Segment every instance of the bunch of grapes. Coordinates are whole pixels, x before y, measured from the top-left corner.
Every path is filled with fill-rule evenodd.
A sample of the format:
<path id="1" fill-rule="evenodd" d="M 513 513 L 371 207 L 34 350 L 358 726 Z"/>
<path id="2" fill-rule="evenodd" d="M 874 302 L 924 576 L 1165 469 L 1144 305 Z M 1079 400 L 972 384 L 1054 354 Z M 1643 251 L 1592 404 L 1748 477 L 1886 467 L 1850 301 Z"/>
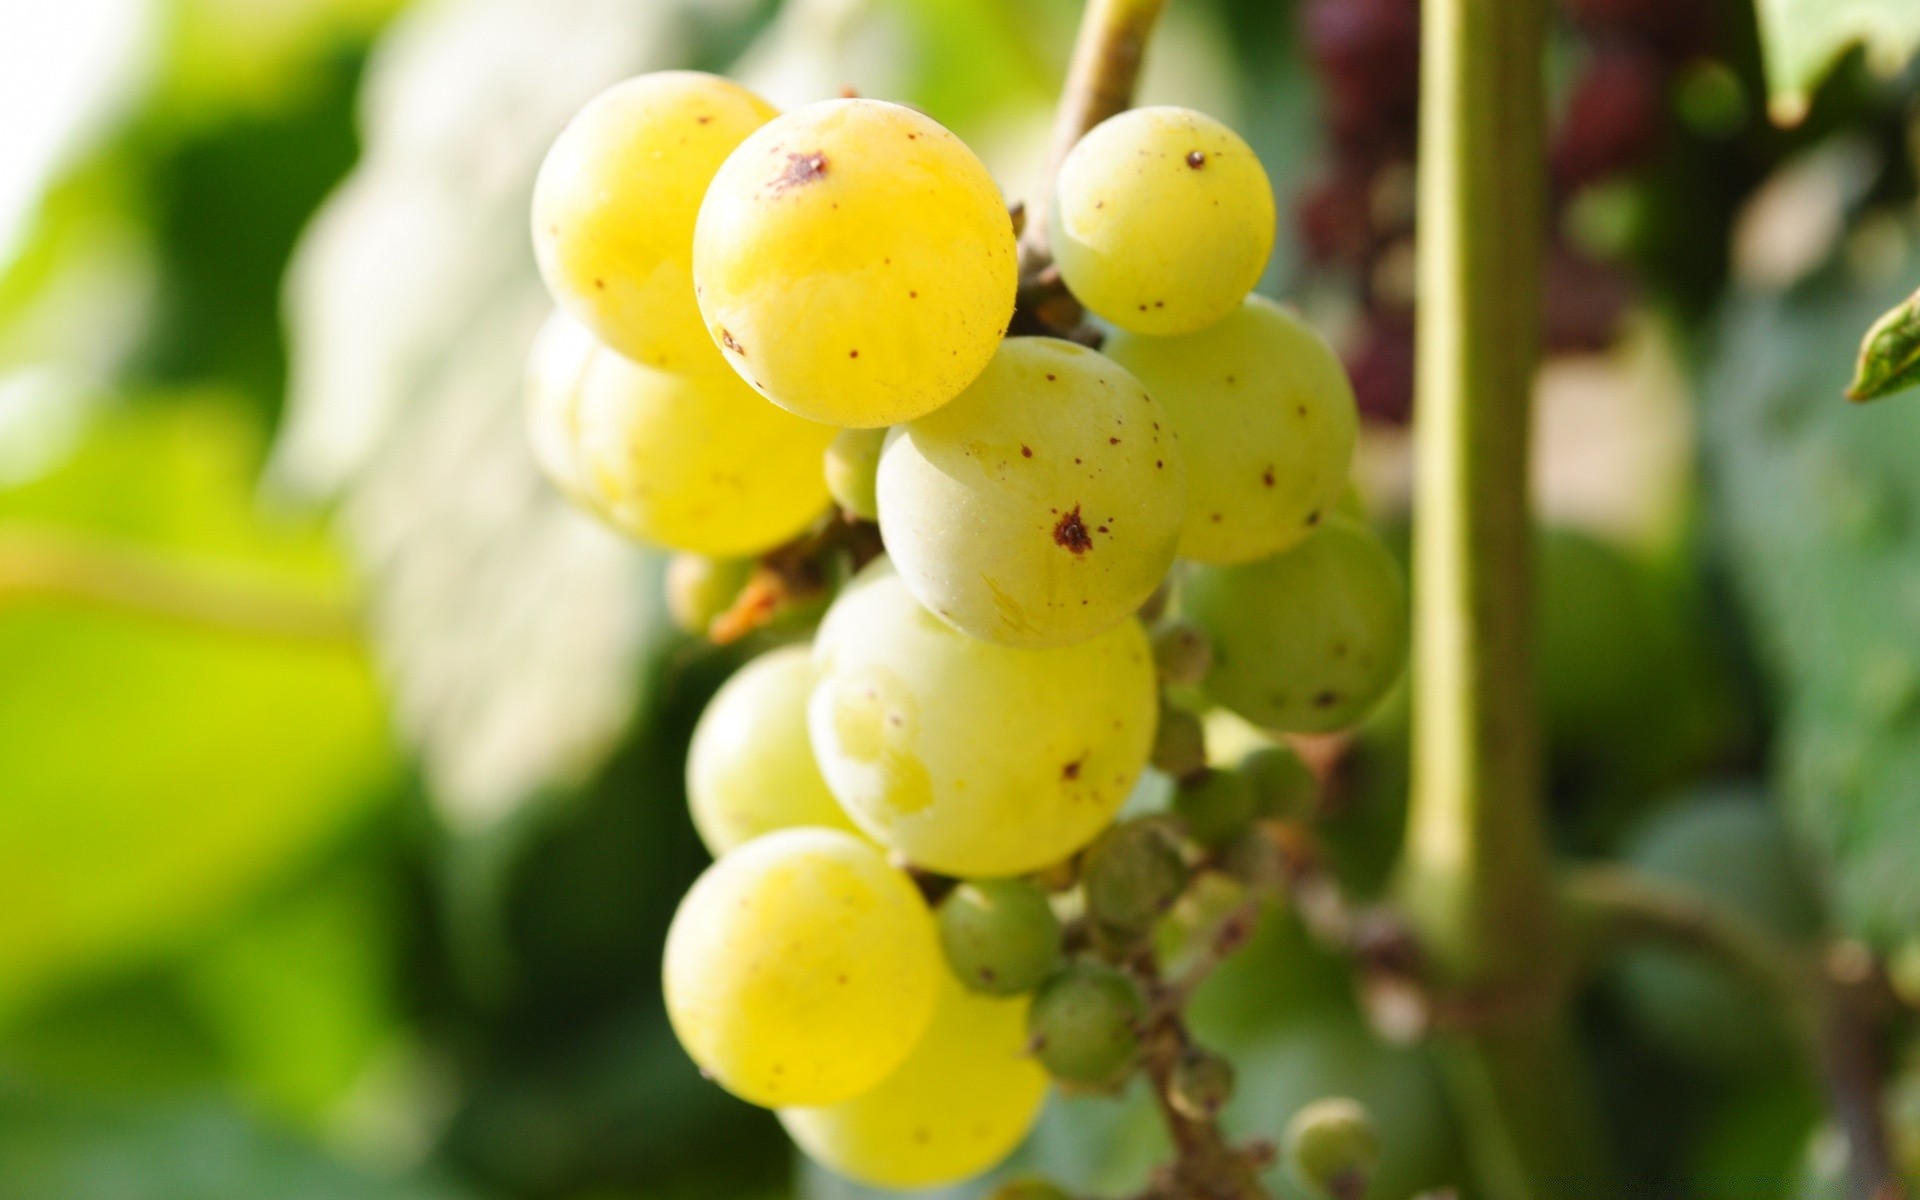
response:
<path id="1" fill-rule="evenodd" d="M 693 820 L 716 860 L 685 897 L 669 932 L 663 976 L 670 1021 L 691 1058 L 724 1089 L 775 1111 L 804 1152 L 845 1177 L 890 1187 L 941 1185 L 988 1170 L 1025 1138 L 1050 1085 L 1109 1090 L 1145 1068 L 1183 1120 L 1210 1121 L 1231 1090 L 1231 1070 L 1185 1035 L 1161 963 L 1179 948 L 1166 919 L 1197 877 L 1240 870 L 1267 821 L 1299 812 L 1313 777 L 1279 742 L 1226 770 L 1209 766 L 1198 716 L 1216 705 L 1273 734 L 1337 729 L 1361 720 L 1402 672 L 1407 637 L 1405 589 L 1396 564 L 1367 527 L 1342 511 L 1359 417 L 1340 362 L 1296 315 L 1250 292 L 1272 248 L 1275 203 L 1263 168 L 1239 136 L 1209 116 L 1176 107 L 1128 110 L 1094 127 L 1064 160 L 1047 205 L 1052 277 L 1103 322 L 1106 337 L 1008 336 L 1021 285 L 1015 221 L 985 167 L 957 137 L 921 113 L 876 99 L 832 99 L 783 113 L 726 79 L 674 71 L 624 81 L 588 103 L 556 141 L 536 184 L 532 225 L 540 266 L 559 307 L 532 354 L 531 435 L 542 467 L 570 498 L 635 537 L 679 552 L 676 601 L 699 625 L 740 600 L 743 555 L 789 560 L 831 528 L 875 524 L 884 552 L 843 583 L 808 641 L 767 651 L 724 684 L 697 726 L 686 771 Z"/>

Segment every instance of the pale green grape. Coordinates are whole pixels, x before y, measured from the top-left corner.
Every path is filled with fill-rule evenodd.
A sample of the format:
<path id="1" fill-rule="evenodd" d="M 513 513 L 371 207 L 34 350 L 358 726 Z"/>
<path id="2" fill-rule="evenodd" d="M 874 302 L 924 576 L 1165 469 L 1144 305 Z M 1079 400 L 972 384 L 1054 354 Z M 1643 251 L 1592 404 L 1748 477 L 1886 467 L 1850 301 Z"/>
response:
<path id="1" fill-rule="evenodd" d="M 835 501 L 845 513 L 869 521 L 878 521 L 878 505 L 876 487 L 878 466 L 886 435 L 886 429 L 843 429 L 829 446 L 825 454 L 824 469 L 828 488 Z"/>
<path id="2" fill-rule="evenodd" d="M 983 374 L 953 402 L 890 433 L 877 480 L 882 532 L 895 566 L 921 603 L 968 634 L 1013 646 L 1042 647 L 1076 643 L 1128 619 L 1153 592 L 1171 564 L 1184 508 L 1185 468 L 1164 413 L 1132 377 L 1096 351 L 1057 338 L 1023 337 L 1006 340 Z"/>
<path id="3" fill-rule="evenodd" d="M 1298 546 L 1274 556 L 1242 565 L 1198 568 L 1185 582 L 1182 597 L 1185 614 L 1209 631 L 1215 663 L 1201 686 L 1210 698 L 1252 723 L 1270 731 L 1309 732 L 1346 728 L 1362 719 L 1402 674 L 1408 641 L 1407 589 L 1398 565 L 1369 528 L 1336 514 Z"/>
<path id="4" fill-rule="evenodd" d="M 1053 972 L 1060 958 L 1061 928 L 1044 890 L 1026 879 L 993 879 L 962 882 L 942 901 L 935 916 L 947 962 L 964 987 L 989 995 L 1008 996 L 1029 992 Z"/>
<path id="5" fill-rule="evenodd" d="M 1026 1052 L 1025 999 L 1001 999 L 972 994 L 950 979 L 943 982 L 931 1026 L 907 1061 L 875 1089 L 848 1101 L 827 1107 L 785 1108 L 777 1114 L 796 1143 L 814 1160 L 845 1177 L 874 1187 L 929 1188 L 955 1183 L 986 1171 L 1007 1156 L 1025 1137 L 1035 1121 L 1047 1089 L 1047 1076 Z"/>
<path id="6" fill-rule="evenodd" d="M 921 866 L 962 877 L 1014 876 L 1059 861 L 1091 840 L 1111 818 L 1142 773 L 1151 747 L 1157 706 L 1153 666 L 1143 630 L 1131 619 L 1088 641 L 1057 649 L 1023 650 L 973 638 L 956 631 L 920 606 L 890 566 L 873 567 L 838 597 L 814 642 L 821 675 L 808 710 L 812 743 L 824 777 L 847 811 L 868 833 Z"/>
<path id="7" fill-rule="evenodd" d="M 1062 163 L 1049 211 L 1051 248 L 1066 285 L 1087 308 L 1121 328 L 1153 335 L 1187 334 L 1227 316 L 1257 282 L 1267 262 L 1276 229 L 1272 189 L 1258 159 L 1242 138 L 1217 120 L 1184 107 L 1149 107 L 1125 111 L 1101 123 L 1083 137 Z"/>
<path id="8" fill-rule="evenodd" d="M 927 1028 L 946 972 L 930 915 L 916 887 L 871 845 L 845 832 L 821 829 L 786 829 L 756 839 L 712 864 L 684 898 L 668 931 L 664 968 L 665 1001 L 673 1030 L 697 1065 L 735 1095 L 762 1106 L 839 1103 L 874 1088 L 905 1061 Z"/>
<path id="9" fill-rule="evenodd" d="M 540 270 L 558 303 L 608 344 L 634 360 L 659 369 L 690 370 L 711 357 L 692 285 L 693 229 L 702 198 L 721 163 L 746 136 L 776 115 L 776 110 L 753 93 L 723 78 L 692 71 L 665 71 L 632 78 L 601 92 L 574 117 L 549 151 L 536 182 L 532 210 L 533 239 Z"/>
<path id="10" fill-rule="evenodd" d="M 1028 1015 L 1028 1030 L 1034 1051 L 1049 1073 L 1065 1081 L 1093 1086 L 1110 1086 L 1132 1070 L 1139 1046 L 1136 1025 L 1144 1010 L 1137 988 L 1126 975 L 1107 965 L 1091 962 L 1075 962 L 1054 976 L 1034 996 Z"/>
<path id="11" fill-rule="evenodd" d="M 1293 546 L 1341 503 L 1358 434 L 1357 405 L 1342 363 L 1312 328 L 1265 297 L 1251 296 L 1220 322 L 1193 333 L 1163 339 L 1122 333 L 1108 340 L 1105 351 L 1140 379 L 1167 413 L 1188 464 L 1189 486 L 1178 552 L 1184 557 L 1212 563 L 1246 562 Z"/>
<path id="12" fill-rule="evenodd" d="M 1316 1101 L 1299 1109 L 1288 1123 L 1285 1133 L 1285 1158 L 1292 1173 L 1314 1196 L 1340 1198 L 1364 1195 L 1381 1159 L 1380 1135 L 1369 1111 L 1356 1101 L 1339 1096 Z"/>
<path id="13" fill-rule="evenodd" d="M 766 653 L 746 665 L 719 689 L 696 725 L 687 758 L 687 792 L 694 826 L 710 852 L 718 857 L 757 837 L 785 827 L 811 826 L 857 831 L 822 780 L 808 740 L 806 709 L 816 678 L 809 647 L 789 646 Z"/>
<path id="14" fill-rule="evenodd" d="M 558 487 L 620 529 L 640 539 L 674 549 L 724 557 L 758 553 L 790 539 L 824 509 L 828 499 L 820 468 L 821 454 L 836 432 L 766 404 L 710 355 L 708 371 L 678 375 L 640 366 L 602 344 L 558 311 L 536 343 L 530 374 L 529 403 L 536 455 Z"/>
<path id="15" fill-rule="evenodd" d="M 709 331 L 733 365 L 760 393 L 801 416 L 841 426 L 878 427 L 928 413 L 959 394 L 986 365 L 1011 319 L 1016 285 L 1015 242 L 1005 203 L 985 167 L 958 138 L 924 115 L 898 105 L 863 98 L 816 102 L 775 119 L 741 144 L 716 175 L 700 211 L 694 239 L 694 274 L 699 303 Z"/>
<path id="16" fill-rule="evenodd" d="M 706 637 L 714 621 L 726 613 L 739 597 L 753 574 L 754 560 L 716 558 L 697 554 L 681 553 L 673 556 L 667 566 L 663 588 L 668 612 L 676 627 L 689 634 Z"/>

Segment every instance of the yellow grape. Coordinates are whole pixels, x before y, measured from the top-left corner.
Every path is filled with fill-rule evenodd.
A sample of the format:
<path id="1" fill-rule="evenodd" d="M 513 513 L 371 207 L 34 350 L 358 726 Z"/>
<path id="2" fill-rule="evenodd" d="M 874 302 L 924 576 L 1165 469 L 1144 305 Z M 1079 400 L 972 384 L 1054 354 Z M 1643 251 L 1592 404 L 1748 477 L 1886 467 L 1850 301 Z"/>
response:
<path id="1" fill-rule="evenodd" d="M 1022 874 L 1061 860 L 1089 842 L 1111 820 L 1147 764 L 1157 711 L 1155 672 L 1145 633 L 1131 618 L 1086 642 L 1041 650 L 1009 647 L 962 634 L 922 607 L 890 566 L 873 567 L 836 599 L 814 643 L 821 674 L 808 710 L 812 742 L 823 776 L 850 816 L 870 835 L 923 867 L 967 878 Z"/>
<path id="2" fill-rule="evenodd" d="M 997 1165 L 1024 1139 L 1037 1118 L 1047 1088 L 1048 1078 L 1027 1051 L 1026 998 L 1005 999 L 971 994 L 949 976 L 942 981 L 933 1020 L 924 1037 L 902 1066 L 871 1092 L 833 1106 L 781 1109 L 778 1116 L 795 1142 L 815 1161 L 843 1176 L 869 1186 L 900 1189 L 938 1187 L 968 1179 Z"/>
<path id="3" fill-rule="evenodd" d="M 1162 338 L 1121 333 L 1108 340 L 1106 352 L 1140 379 L 1168 414 L 1189 468 L 1187 504 L 1179 545 L 1181 556 L 1209 563 L 1243 563 L 1294 546 L 1341 502 L 1359 429 L 1355 398 L 1341 362 L 1313 329 L 1269 299 L 1250 295 L 1228 317 L 1198 332 Z"/>
<path id="4" fill-rule="evenodd" d="M 710 356 L 709 371 L 678 375 L 642 367 L 599 343 L 560 312 L 536 343 L 529 390 L 536 454 L 558 486 L 617 527 L 639 539 L 674 549 L 722 557 L 757 553 L 789 540 L 825 509 L 828 498 L 820 458 L 836 431 L 768 405 Z"/>
<path id="5" fill-rule="evenodd" d="M 870 844 L 837 830 L 793 828 L 761 836 L 713 863 L 684 898 L 667 933 L 663 984 L 670 1023 L 690 1058 L 731 1093 L 763 1107 L 834 1104 L 872 1089 L 903 1064 L 928 1027 L 945 970 L 931 917 L 917 888 Z"/>
<path id="6" fill-rule="evenodd" d="M 1099 352 L 1058 338 L 1008 338 L 982 375 L 953 402 L 892 432 L 882 456 L 878 484 L 881 529 L 895 566 L 920 602 L 968 634 L 1016 647 L 1061 646 L 1086 639 L 1129 619 L 1161 582 L 1171 564 L 1185 509 L 1186 470 L 1165 411 L 1133 377 Z"/>
<path id="7" fill-rule="evenodd" d="M 550 149 L 536 181 L 532 212 L 534 245 L 541 273 L 559 304 L 609 345 L 638 362 L 661 369 L 688 370 L 711 358 L 693 290 L 691 261 L 695 218 L 709 183 L 729 152 L 778 111 L 748 90 L 716 76 L 690 71 L 666 71 L 631 78 L 600 93 L 573 118 Z"/>
<path id="8" fill-rule="evenodd" d="M 1002 198 L 987 170 L 958 138 L 927 117 L 898 105 L 862 98 L 815 103 L 778 117 L 747 139 L 719 170 L 701 208 L 694 240 L 694 279 L 708 330 L 736 369 L 764 395 L 799 415 L 840 426 L 877 427 L 911 419 L 952 400 L 985 367 L 1011 318 L 1016 282 L 1014 235 Z"/>
<path id="9" fill-rule="evenodd" d="M 809 647 L 798 645 L 776 649 L 751 661 L 724 684 L 710 702 L 694 729 L 687 762 L 687 789 L 692 819 L 704 844 L 716 858 L 757 837 L 785 827 L 810 826 L 857 831 L 822 780 L 808 740 L 806 708 L 816 678 Z"/>
<path id="10" fill-rule="evenodd" d="M 1149 107 L 1122 112 L 1090 130 L 1063 161 L 1049 211 L 1050 245 L 1066 285 L 1087 308 L 1121 328 L 1145 334 L 1168 335 L 1194 331 L 1225 317 L 1257 283 L 1272 249 L 1276 211 L 1269 180 L 1253 151 L 1236 133 L 1212 117 L 1181 107 Z"/>

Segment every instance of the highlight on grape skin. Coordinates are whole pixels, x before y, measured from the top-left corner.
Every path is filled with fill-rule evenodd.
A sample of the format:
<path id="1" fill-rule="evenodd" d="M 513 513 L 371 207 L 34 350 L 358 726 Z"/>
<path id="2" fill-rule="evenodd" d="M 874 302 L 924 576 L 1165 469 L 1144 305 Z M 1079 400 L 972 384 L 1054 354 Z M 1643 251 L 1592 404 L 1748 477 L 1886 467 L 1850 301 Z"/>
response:
<path id="1" fill-rule="evenodd" d="M 1087 639 L 1129 618 L 1156 588 L 1172 563 L 1186 500 L 1187 472 L 1165 410 L 1124 369 L 1100 353 L 1060 339 L 1021 337 L 1007 339 L 984 373 L 952 403 L 893 432 L 881 458 L 878 486 L 881 531 L 901 577 L 923 605 L 970 635 L 1021 647 L 1062 646 Z"/>
<path id="2" fill-rule="evenodd" d="M 1011 320 L 1016 286 L 1015 245 L 1004 199 L 983 165 L 959 139 L 931 119 L 902 106 L 869 99 L 820 101 L 780 116 L 745 140 L 720 168 L 701 207 L 695 234 L 693 271 L 698 302 L 710 333 L 734 368 L 761 394 L 799 415 L 839 426 L 876 427 L 920 417 L 952 399 L 984 369 Z"/>

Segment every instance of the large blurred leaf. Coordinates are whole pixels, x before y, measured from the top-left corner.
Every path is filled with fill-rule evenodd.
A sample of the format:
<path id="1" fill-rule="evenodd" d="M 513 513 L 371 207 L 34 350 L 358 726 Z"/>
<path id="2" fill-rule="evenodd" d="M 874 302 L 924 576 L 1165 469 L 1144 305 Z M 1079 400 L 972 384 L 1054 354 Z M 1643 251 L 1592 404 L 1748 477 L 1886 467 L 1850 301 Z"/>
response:
<path id="1" fill-rule="evenodd" d="M 0 607 L 0 903 L 0 1013 L 60 980 L 146 957 L 219 916 L 364 813 L 392 771 L 383 708 L 365 657 L 351 641 L 275 642 L 32 601 Z M 291 592 L 338 595 L 339 563 L 311 527 L 274 524 L 255 513 L 250 484 L 259 447 L 231 407 L 205 405 L 125 410 L 102 420 L 77 455 L 49 476 L 0 494 L 0 529 L 28 525 L 138 544 L 145 553 L 188 554 Z"/>
<path id="2" fill-rule="evenodd" d="M 1806 113 L 1811 94 L 1828 71 L 1852 45 L 1864 43 L 1871 63 L 1888 73 L 1897 69 L 1920 44 L 1920 6 L 1909 0 L 1756 0 L 1771 107 L 1777 119 L 1794 124 Z"/>
<path id="3" fill-rule="evenodd" d="M 1840 914 L 1850 930 L 1887 944 L 1920 926 L 1920 478 L 1912 453 L 1920 443 L 1920 406 L 1895 402 L 1862 408 L 1840 402 L 1859 329 L 1900 297 L 1832 277 L 1790 296 L 1744 295 L 1731 300 L 1704 380 L 1710 512 L 1774 685 L 1779 712 L 1777 790 L 1790 801 L 1797 824 L 1832 863 Z M 1920 268 L 1910 262 L 1899 277 L 1911 278 Z"/>

